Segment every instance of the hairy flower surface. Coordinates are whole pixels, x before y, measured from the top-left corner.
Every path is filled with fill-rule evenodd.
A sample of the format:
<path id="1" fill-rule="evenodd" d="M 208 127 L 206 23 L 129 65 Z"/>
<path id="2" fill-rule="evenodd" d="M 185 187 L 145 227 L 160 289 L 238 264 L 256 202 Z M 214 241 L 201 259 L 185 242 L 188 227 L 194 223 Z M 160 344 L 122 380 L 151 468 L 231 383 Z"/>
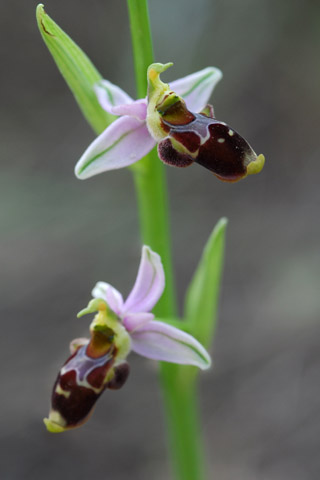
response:
<path id="1" fill-rule="evenodd" d="M 71 355 L 60 370 L 53 389 L 51 410 L 48 418 L 44 420 L 49 432 L 61 432 L 82 425 L 89 417 L 97 400 L 105 389 L 117 389 L 122 387 L 128 377 L 129 369 L 126 359 L 129 353 L 133 351 L 147 358 L 181 364 L 193 365 L 203 369 L 209 368 L 211 364 L 210 356 L 204 348 L 195 338 L 181 330 L 164 322 L 154 320 L 154 316 L 150 311 L 161 297 L 165 284 L 164 273 L 160 257 L 145 245 L 142 250 L 142 256 L 136 280 L 132 290 L 125 301 L 120 293 L 108 283 L 98 282 L 92 292 L 93 298 L 85 309 L 79 312 L 78 316 L 97 312 L 90 326 L 91 339 L 77 338 L 70 344 Z"/>
<path id="2" fill-rule="evenodd" d="M 98 99 L 101 105 L 107 112 L 119 116 L 86 150 L 75 167 L 75 173 L 78 178 L 85 179 L 102 172 L 128 166 L 143 158 L 158 142 L 158 155 L 164 163 L 178 167 L 186 167 L 195 162 L 208 169 L 223 181 L 234 182 L 254 173 L 258 173 L 262 170 L 265 160 L 263 155 L 257 155 L 247 141 L 237 132 L 225 123 L 214 118 L 213 107 L 207 104 L 214 87 L 222 77 L 221 70 L 210 67 L 168 84 L 163 83 L 158 76 L 172 64 L 161 64 L 151 64 L 148 70 L 148 98 L 135 101 L 118 87 L 105 80 L 97 84 L 95 88 Z"/>

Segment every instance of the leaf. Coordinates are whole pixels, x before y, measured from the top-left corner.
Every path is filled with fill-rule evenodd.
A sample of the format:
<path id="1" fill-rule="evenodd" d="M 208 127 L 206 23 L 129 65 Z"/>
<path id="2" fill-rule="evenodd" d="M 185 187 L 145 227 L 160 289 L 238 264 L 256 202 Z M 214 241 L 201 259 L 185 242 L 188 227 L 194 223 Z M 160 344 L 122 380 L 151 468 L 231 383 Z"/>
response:
<path id="1" fill-rule="evenodd" d="M 60 72 L 64 78 L 72 92 L 84 116 L 96 133 L 100 133 L 114 120 L 113 116 L 103 110 L 98 101 L 93 86 L 103 78 L 86 55 L 73 41 L 45 12 L 43 4 L 39 4 L 36 10 L 36 14 L 38 26 L 43 39 L 51 54 Z"/>
<path id="2" fill-rule="evenodd" d="M 205 247 L 202 256 L 186 294 L 184 315 L 190 327 L 190 331 L 207 349 L 210 345 L 214 332 L 216 322 L 218 302 L 223 264 L 224 257 L 225 231 L 227 223 L 227 218 L 221 218 L 213 230 Z"/>

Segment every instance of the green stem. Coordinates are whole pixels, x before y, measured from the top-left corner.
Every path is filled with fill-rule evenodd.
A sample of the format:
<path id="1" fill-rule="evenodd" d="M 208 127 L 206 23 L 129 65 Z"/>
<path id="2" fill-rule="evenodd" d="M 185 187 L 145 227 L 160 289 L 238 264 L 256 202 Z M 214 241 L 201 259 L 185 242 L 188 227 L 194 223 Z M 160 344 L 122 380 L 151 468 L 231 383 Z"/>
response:
<path id="1" fill-rule="evenodd" d="M 154 62 L 153 49 L 150 25 L 147 0 L 127 0 L 129 13 L 131 35 L 133 48 L 135 72 L 137 94 L 139 98 L 146 96 L 147 90 L 147 67 Z"/>
<path id="2" fill-rule="evenodd" d="M 185 381 L 183 369 L 181 366 L 173 365 L 169 370 L 164 363 L 162 366 L 163 393 L 169 433 L 170 449 L 176 478 L 180 480 L 205 480 L 205 469 L 204 452 L 198 412 L 197 393 L 194 382 Z"/>
<path id="3" fill-rule="evenodd" d="M 160 316 L 174 316 L 176 312 L 176 305 L 172 263 L 167 189 L 164 166 L 159 160 L 155 149 L 140 161 L 137 167 L 133 169 L 138 202 L 142 237 L 143 243 L 148 245 L 160 255 L 164 266 L 166 281 L 166 288 L 160 300 L 154 309 L 154 313 Z M 147 93 L 147 68 L 153 61 L 153 53 L 149 20 L 147 4 L 146 0 L 128 0 L 129 13 L 134 56 L 135 72 L 138 98 L 144 98 Z"/>
<path id="4" fill-rule="evenodd" d="M 183 367 L 167 363 L 161 363 L 161 377 L 169 435 L 170 449 L 177 480 L 204 480 L 203 453 L 200 437 L 198 411 L 196 401 L 196 392 L 194 379 L 190 381 L 182 374 L 188 372 Z M 162 257 L 166 278 L 166 287 L 162 297 L 154 310 L 157 316 L 173 318 L 176 314 L 176 301 L 173 277 L 168 207 L 168 195 L 164 167 L 158 158 L 156 150 L 152 150 L 133 170 L 138 202 L 142 241 L 152 247 Z M 154 61 L 148 11 L 147 0 L 127 0 L 130 20 L 138 98 L 145 97 L 147 92 L 147 68 Z"/>

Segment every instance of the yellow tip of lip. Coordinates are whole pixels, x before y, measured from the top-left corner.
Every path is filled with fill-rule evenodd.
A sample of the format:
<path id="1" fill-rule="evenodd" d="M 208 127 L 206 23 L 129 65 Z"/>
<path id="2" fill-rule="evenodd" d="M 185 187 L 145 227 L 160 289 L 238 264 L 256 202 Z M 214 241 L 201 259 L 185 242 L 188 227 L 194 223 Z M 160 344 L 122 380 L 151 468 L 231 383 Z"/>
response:
<path id="1" fill-rule="evenodd" d="M 46 425 L 47 430 L 52 433 L 60 433 L 66 430 L 65 428 L 61 426 L 47 418 L 44 418 L 43 420 L 45 425 Z"/>
<path id="2" fill-rule="evenodd" d="M 256 159 L 247 166 L 247 173 L 248 175 L 260 173 L 263 168 L 265 163 L 265 158 L 263 154 L 260 154 Z"/>

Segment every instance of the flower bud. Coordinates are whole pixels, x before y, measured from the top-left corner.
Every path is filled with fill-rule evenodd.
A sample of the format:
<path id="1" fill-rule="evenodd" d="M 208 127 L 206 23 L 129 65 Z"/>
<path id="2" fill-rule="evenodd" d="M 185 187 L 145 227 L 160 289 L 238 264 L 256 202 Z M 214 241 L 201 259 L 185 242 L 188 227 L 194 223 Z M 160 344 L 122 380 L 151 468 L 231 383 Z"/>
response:
<path id="1" fill-rule="evenodd" d="M 257 155 L 247 141 L 225 123 L 215 119 L 212 106 L 208 105 L 199 113 L 193 113 L 189 111 L 184 100 L 171 90 L 169 86 L 163 83 L 159 78 L 159 74 L 167 69 L 172 64 L 152 64 L 148 70 L 148 78 L 149 82 L 147 124 L 150 133 L 158 143 L 158 151 L 160 159 L 167 164 L 179 167 L 186 167 L 195 162 L 208 169 L 222 181 L 234 182 L 243 178 L 249 174 L 258 173 L 262 170 L 265 160 L 263 155 Z"/>

